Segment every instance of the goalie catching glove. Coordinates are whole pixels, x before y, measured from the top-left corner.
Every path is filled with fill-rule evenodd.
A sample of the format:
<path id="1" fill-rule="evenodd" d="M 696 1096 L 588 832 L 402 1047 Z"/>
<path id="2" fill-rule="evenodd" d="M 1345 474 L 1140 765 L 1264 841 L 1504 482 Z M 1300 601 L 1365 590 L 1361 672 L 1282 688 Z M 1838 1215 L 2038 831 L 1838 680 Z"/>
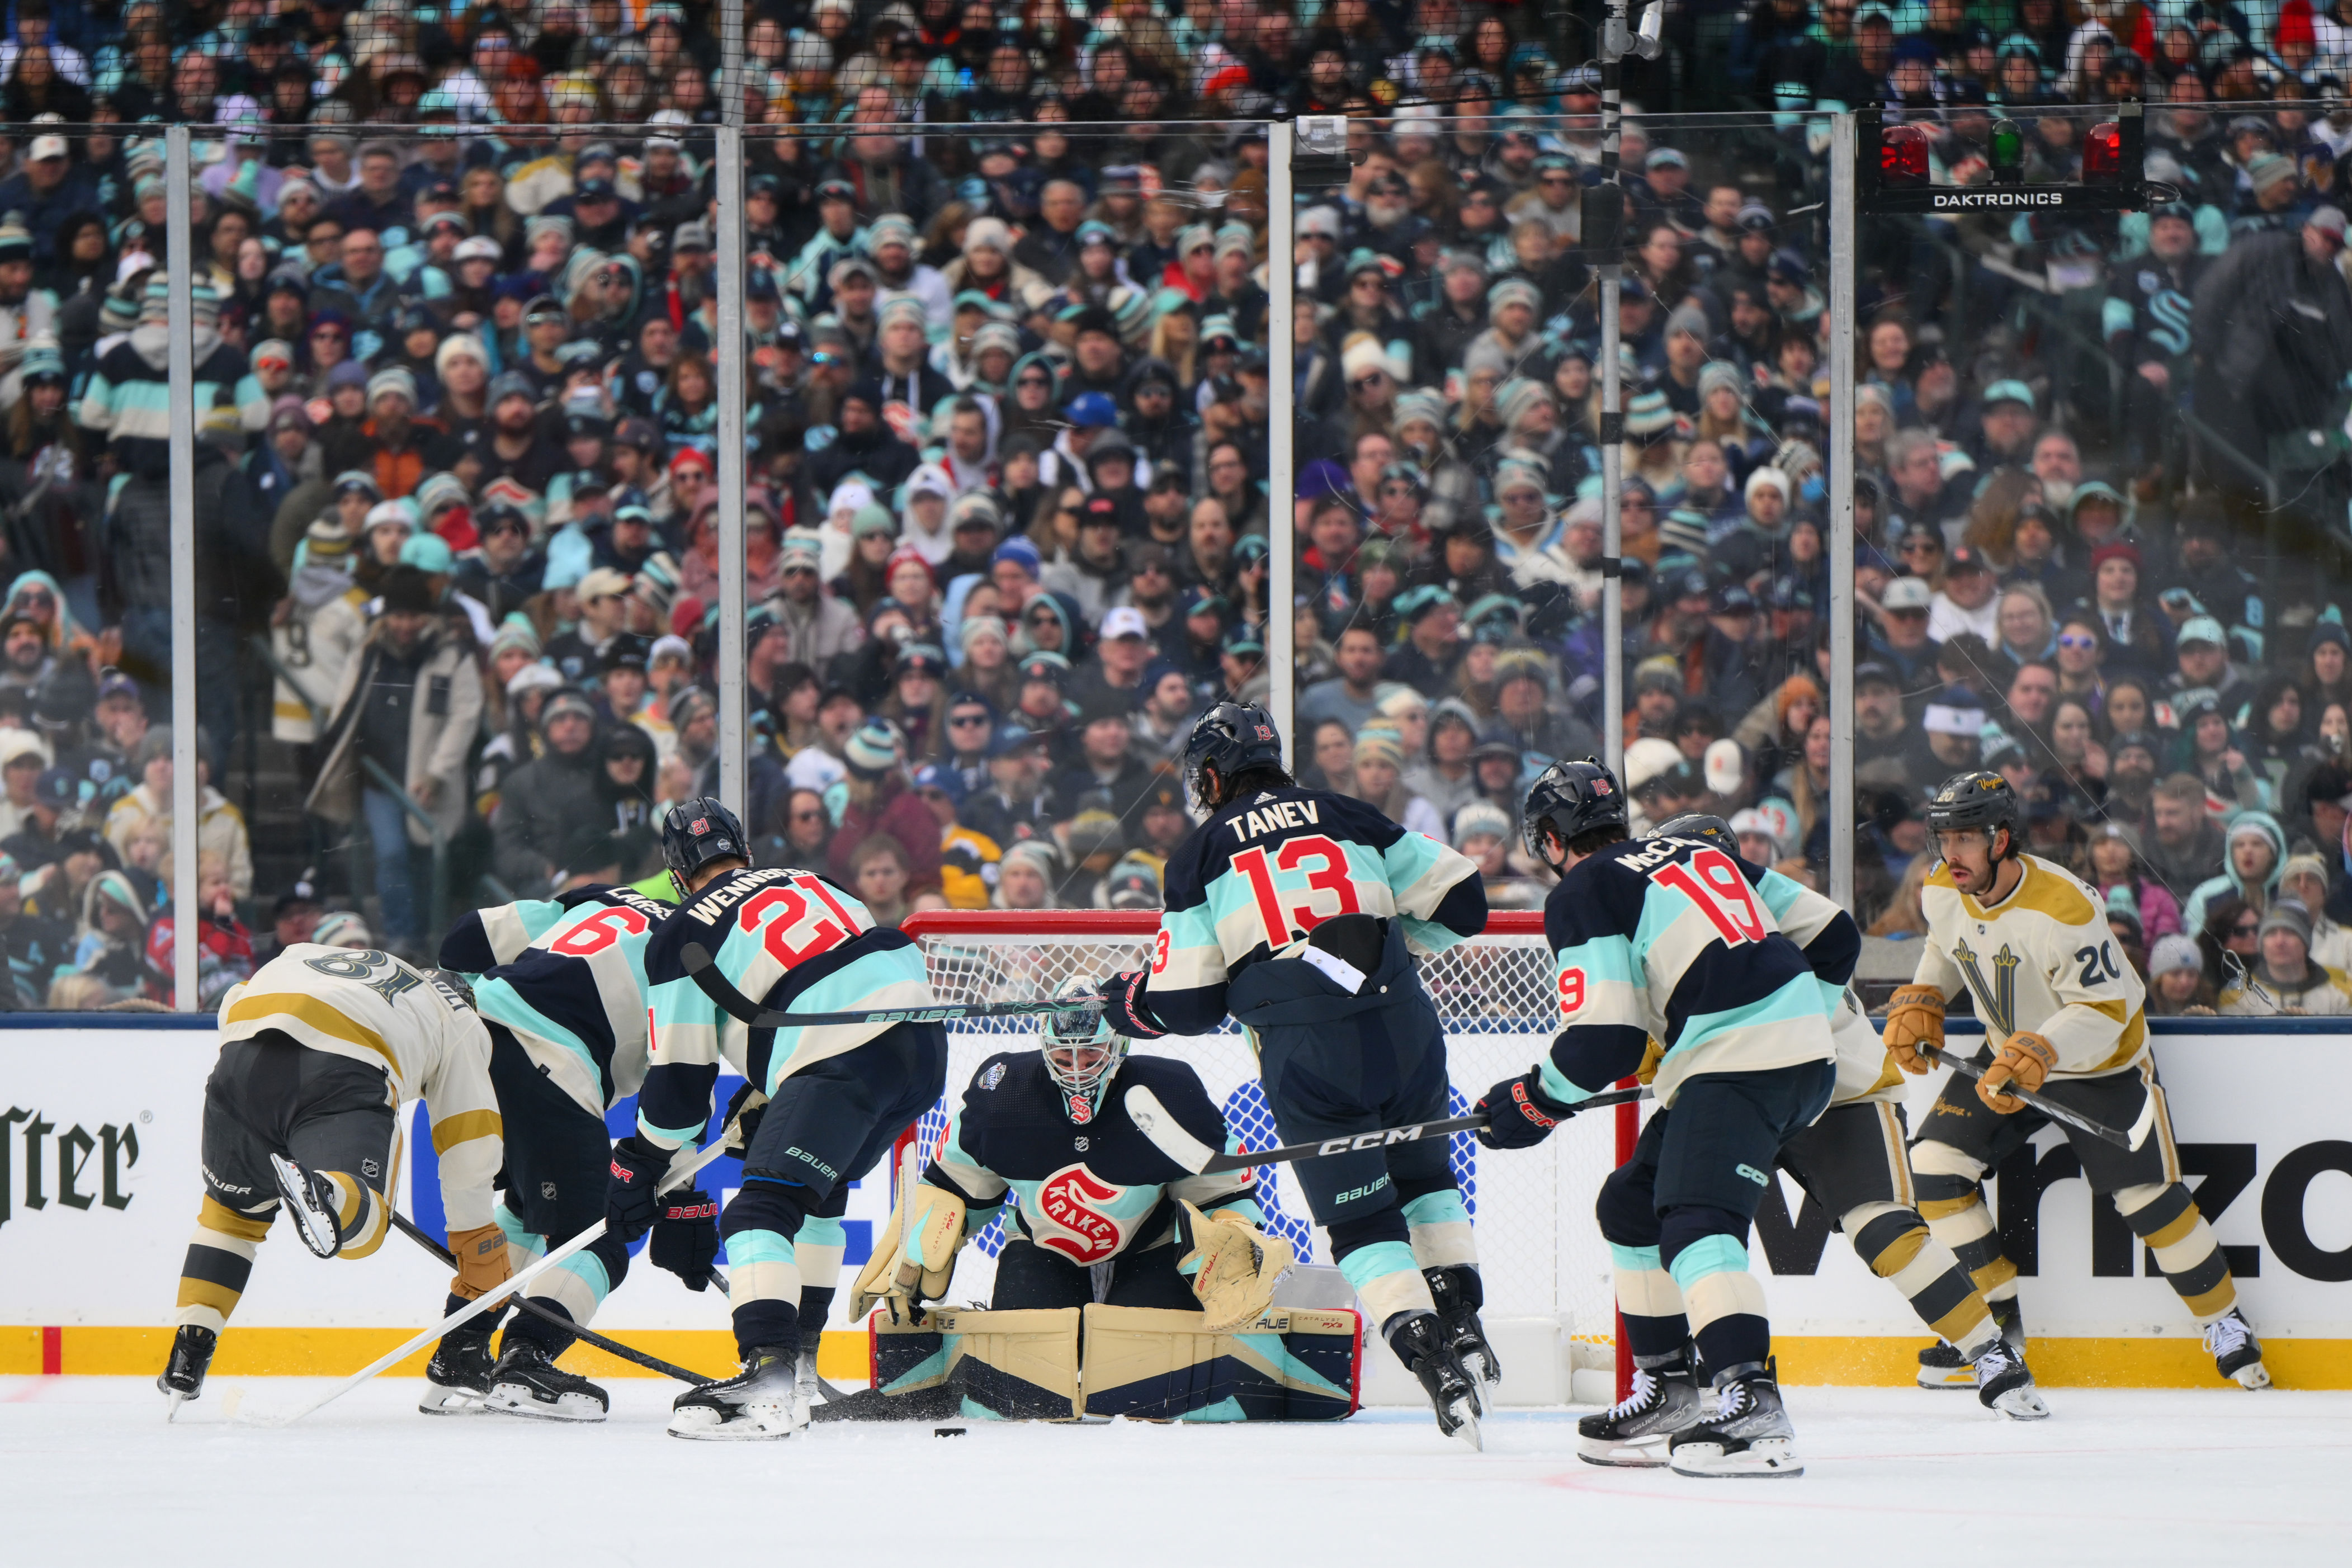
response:
<path id="1" fill-rule="evenodd" d="M 1927 1050 L 1944 1046 L 1945 998 L 1936 986 L 1911 984 L 1897 988 L 1890 998 L 1882 1039 L 1902 1070 L 1915 1076 L 1926 1074 L 1935 1064 Z"/>
<path id="2" fill-rule="evenodd" d="M 1179 1260 L 1179 1269 L 1190 1274 L 1194 1293 L 1205 1314 L 1204 1331 L 1213 1333 L 1231 1333 L 1254 1321 L 1271 1306 L 1276 1287 L 1293 1267 L 1294 1254 L 1289 1243 L 1279 1236 L 1265 1234 L 1230 1209 L 1206 1214 L 1190 1201 L 1180 1201 L 1179 1244 L 1186 1249 Z"/>
<path id="3" fill-rule="evenodd" d="M 888 1302 L 893 1322 L 908 1321 L 924 1301 L 940 1300 L 949 1288 L 957 1254 L 966 1240 L 967 1204 L 959 1194 L 929 1183 L 901 1182 L 899 1196 L 884 1232 L 852 1289 L 851 1317 L 861 1321 L 878 1303 Z"/>
<path id="4" fill-rule="evenodd" d="M 2029 1092 L 2040 1090 L 2056 1062 L 2055 1050 L 2042 1036 L 2021 1030 L 2010 1036 L 1976 1085 L 1979 1098 L 1990 1108 L 2001 1114 L 2012 1114 L 2024 1108 L 2024 1101 L 2002 1091 L 2002 1085 L 2011 1083 Z"/>

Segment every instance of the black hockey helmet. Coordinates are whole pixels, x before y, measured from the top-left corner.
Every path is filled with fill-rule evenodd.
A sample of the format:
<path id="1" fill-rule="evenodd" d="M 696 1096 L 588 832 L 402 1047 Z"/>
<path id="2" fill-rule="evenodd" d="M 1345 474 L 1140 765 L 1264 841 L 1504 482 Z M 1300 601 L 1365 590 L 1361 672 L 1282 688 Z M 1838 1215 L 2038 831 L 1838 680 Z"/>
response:
<path id="1" fill-rule="evenodd" d="M 2021 799 L 2005 777 L 1997 772 L 1979 769 L 1959 773 L 1944 781 L 1927 805 L 1927 822 L 1930 834 L 1980 828 L 1990 834 L 1993 828 L 2006 828 L 2010 835 L 2010 853 L 2015 853 L 2019 838 L 2018 826 L 2022 814 Z"/>
<path id="2" fill-rule="evenodd" d="M 697 873 L 711 863 L 731 858 L 751 863 L 747 837 L 738 817 L 715 797 L 690 797 L 671 807 L 664 818 L 661 833 L 664 861 L 683 898 Z"/>
<path id="3" fill-rule="evenodd" d="M 1564 845 L 1596 828 L 1627 825 L 1628 812 L 1623 792 L 1611 771 L 1595 758 L 1577 762 L 1557 761 L 1531 784 L 1522 808 L 1523 842 L 1529 855 L 1538 862 L 1548 863 L 1541 848 L 1543 828 L 1549 826 Z"/>
<path id="4" fill-rule="evenodd" d="M 1655 827 L 1646 836 L 1651 838 L 1674 838 L 1696 840 L 1712 845 L 1737 858 L 1740 853 L 1737 837 L 1725 820 L 1710 814 L 1692 813 L 1675 817 Z"/>
<path id="5" fill-rule="evenodd" d="M 1213 767 L 1221 779 L 1229 780 L 1254 767 L 1282 767 L 1282 739 L 1272 715 L 1254 704 L 1221 700 L 1197 721 L 1186 744 L 1182 763 L 1183 779 L 1196 808 L 1208 809 L 1212 798 L 1205 785 L 1204 771 Z"/>

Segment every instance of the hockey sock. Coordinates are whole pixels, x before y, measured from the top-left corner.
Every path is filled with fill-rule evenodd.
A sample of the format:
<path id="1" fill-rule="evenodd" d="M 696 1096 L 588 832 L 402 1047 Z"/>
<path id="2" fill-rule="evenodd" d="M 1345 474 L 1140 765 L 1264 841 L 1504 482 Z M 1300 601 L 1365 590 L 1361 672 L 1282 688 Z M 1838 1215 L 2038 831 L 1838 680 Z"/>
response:
<path id="1" fill-rule="evenodd" d="M 1634 1247 L 1611 1243 L 1615 1269 L 1615 1297 L 1634 1364 L 1654 1369 L 1685 1357 L 1691 1331 L 1679 1286 L 1664 1267 L 1657 1247 Z"/>
<path id="2" fill-rule="evenodd" d="M 337 1191 L 336 1216 L 342 1239 L 337 1258 L 355 1260 L 372 1255 L 381 1245 L 389 1227 L 385 1205 L 380 1195 L 358 1177 L 344 1172 L 320 1172 Z"/>
<path id="3" fill-rule="evenodd" d="M 1475 1268 L 1476 1258 L 1471 1219 L 1459 1190 L 1450 1186 L 1412 1197 L 1402 1205 L 1412 1252 L 1422 1268 L 1467 1267 Z"/>
<path id="4" fill-rule="evenodd" d="M 544 1254 L 547 1244 L 545 1236 L 528 1229 L 521 1219 L 502 1203 L 494 1206 L 493 1218 L 507 1238 L 510 1269 L 520 1272 Z"/>
<path id="5" fill-rule="evenodd" d="M 733 1323 L 740 1353 L 746 1355 L 759 1346 L 800 1347 L 799 1304 L 803 1288 L 794 1238 L 808 1223 L 803 1207 L 809 1190 L 798 1184 L 762 1179 L 749 1180 L 728 1205 L 720 1227 L 729 1258 Z M 832 1254 L 837 1271 L 839 1252 Z"/>
<path id="6" fill-rule="evenodd" d="M 542 1349 L 550 1361 L 557 1360 L 574 1341 L 577 1336 L 562 1327 L 518 1310 L 506 1330 L 505 1344 L 511 1347 L 518 1336 L 532 1341 Z M 572 1321 L 570 1313 L 562 1300 L 549 1296 L 533 1295 L 530 1299 L 532 1304 Z"/>
<path id="7" fill-rule="evenodd" d="M 803 1341 L 802 1348 L 814 1354 L 836 1292 L 845 1248 L 845 1230 L 838 1217 L 814 1215 L 804 1219 L 793 1242 L 801 1279 L 799 1310 Z"/>
<path id="8" fill-rule="evenodd" d="M 2119 1190 L 2111 1195 L 2126 1224 L 2153 1250 L 2158 1265 L 2201 1326 L 2225 1316 L 2235 1304 L 2234 1282 L 2226 1258 L 2185 1185 L 2177 1183 L 2146 1184 Z"/>
<path id="9" fill-rule="evenodd" d="M 1407 1242 L 1408 1224 L 1402 1211 L 1392 1207 L 1331 1226 L 1328 1231 L 1333 1258 L 1364 1306 L 1370 1322 L 1383 1329 L 1401 1313 L 1435 1310 L 1434 1300 L 1411 1245 Z"/>
<path id="10" fill-rule="evenodd" d="M 1842 1227 L 1851 1238 L 1855 1253 L 1874 1272 L 1903 1292 L 1920 1320 L 1972 1362 L 2000 1336 L 1990 1308 L 1950 1249 L 1934 1237 L 1916 1211 L 1895 1203 L 1860 1205 L 1842 1217 Z"/>
<path id="11" fill-rule="evenodd" d="M 1909 1153 L 1918 1211 L 1935 1239 L 1946 1245 L 1979 1290 L 1990 1300 L 2014 1289 L 2017 1268 L 2001 1252 L 1998 1233 L 1981 1190 L 1982 1165 L 1955 1147 L 1937 1141 L 1925 1140 L 1912 1144 Z"/>
<path id="12" fill-rule="evenodd" d="M 247 1284 L 258 1243 L 266 1237 L 279 1205 L 274 1199 L 258 1216 L 238 1214 L 207 1195 L 202 1200 L 198 1225 L 191 1239 L 179 1284 L 175 1325 L 202 1327 L 218 1334 Z"/>
<path id="13" fill-rule="evenodd" d="M 1694 1338 L 1706 1363 L 1716 1369 L 1766 1360 L 1769 1353 L 1769 1330 L 1761 1284 L 1749 1273 L 1745 1241 L 1728 1228 L 1737 1223 L 1744 1232 L 1746 1221 L 1727 1213 L 1699 1208 L 1677 1208 L 1662 1216 L 1662 1254 L 1685 1301 Z"/>

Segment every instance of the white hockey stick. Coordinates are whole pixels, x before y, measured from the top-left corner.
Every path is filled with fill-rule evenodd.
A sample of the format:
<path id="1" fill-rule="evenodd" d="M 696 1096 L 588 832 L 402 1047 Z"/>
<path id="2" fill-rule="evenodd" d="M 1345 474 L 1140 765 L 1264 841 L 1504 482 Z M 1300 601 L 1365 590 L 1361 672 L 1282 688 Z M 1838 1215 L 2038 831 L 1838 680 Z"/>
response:
<path id="1" fill-rule="evenodd" d="M 1486 1116 L 1475 1114 L 1403 1125 L 1320 1141 L 1232 1154 L 1210 1147 L 1185 1130 L 1148 1087 L 1138 1084 L 1124 1090 L 1123 1104 L 1135 1126 L 1170 1160 L 1195 1174 L 1223 1173 L 1254 1167 L 1320 1157 L 1481 1130 L 1488 1125 Z M 1649 1096 L 1646 1087 L 1605 1091 L 1576 1103 L 1576 1111 L 1625 1104 Z"/>
<path id="2" fill-rule="evenodd" d="M 600 1218 L 586 1229 L 441 1321 L 376 1360 L 305 1406 L 282 1416 L 247 1416 L 247 1424 L 276 1427 L 289 1426 L 338 1399 L 431 1342 L 494 1307 L 513 1292 L 605 1235 L 606 1222 Z M 673 1164 L 657 1187 L 656 1194 L 667 1193 L 687 1184 L 695 1173 L 732 1149 L 737 1126 L 730 1124 L 726 1133 L 681 1164 Z"/>

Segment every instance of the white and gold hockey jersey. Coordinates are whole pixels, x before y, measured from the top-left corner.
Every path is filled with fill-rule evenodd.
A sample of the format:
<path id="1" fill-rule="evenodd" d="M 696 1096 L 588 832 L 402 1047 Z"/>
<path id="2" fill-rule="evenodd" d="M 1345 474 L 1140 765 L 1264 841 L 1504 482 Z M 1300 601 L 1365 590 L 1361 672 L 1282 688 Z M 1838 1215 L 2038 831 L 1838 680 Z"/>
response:
<path id="1" fill-rule="evenodd" d="M 1914 983 L 1936 987 L 1948 1001 L 1966 987 L 1994 1046 L 2021 1030 L 2047 1038 L 2057 1058 L 2053 1079 L 2105 1076 L 2135 1067 L 2147 1050 L 2144 984 L 2109 931 L 2103 901 L 2086 884 L 2049 860 L 2025 854 L 2022 878 L 2008 897 L 1989 909 L 1958 889 L 1941 864 L 1928 876 L 1921 895 L 1929 930 Z"/>
<path id="2" fill-rule="evenodd" d="M 383 952 L 301 943 L 291 946 L 224 996 L 218 1014 L 223 1039 L 246 1039 L 278 1029 L 308 1047 L 381 1067 L 390 1075 L 390 1093 L 398 1103 L 420 1097 L 427 1103 L 447 1226 L 455 1233 L 493 1223 L 492 1183 L 503 1162 L 502 1121 L 489 1076 L 490 1041 L 480 1018 L 453 988 Z"/>

